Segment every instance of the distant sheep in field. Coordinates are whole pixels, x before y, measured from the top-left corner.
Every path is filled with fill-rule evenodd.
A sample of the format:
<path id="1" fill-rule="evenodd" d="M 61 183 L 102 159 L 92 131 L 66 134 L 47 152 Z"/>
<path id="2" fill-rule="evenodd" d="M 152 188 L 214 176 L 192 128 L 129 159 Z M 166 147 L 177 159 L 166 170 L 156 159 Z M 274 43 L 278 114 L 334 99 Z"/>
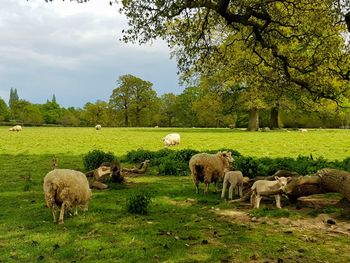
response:
<path id="1" fill-rule="evenodd" d="M 299 131 L 302 132 L 308 132 L 308 130 L 304 128 L 300 128 Z"/>
<path id="2" fill-rule="evenodd" d="M 227 171 L 229 170 L 225 171 L 221 198 L 223 198 L 225 197 L 225 193 L 228 183 L 230 184 L 229 191 L 229 199 L 232 200 L 233 194 L 233 189 L 236 189 L 236 193 L 238 192 L 240 197 L 242 197 L 243 194 L 242 193 L 244 180 L 243 175 L 241 171 Z"/>
<path id="3" fill-rule="evenodd" d="M 102 126 L 98 124 L 98 125 L 95 126 L 96 131 L 97 130 L 101 130 Z"/>
<path id="4" fill-rule="evenodd" d="M 46 205 L 52 210 L 53 218 L 54 222 L 56 222 L 56 207 L 60 208 L 59 220 L 58 223 L 63 224 L 64 215 L 65 211 L 75 208 L 75 216 L 77 213 L 77 207 L 83 208 L 87 210 L 89 201 L 91 197 L 91 192 L 88 181 L 85 175 L 78 171 L 66 169 L 56 169 L 51 171 L 45 176 L 44 181 L 43 187 L 45 195 Z"/>
<path id="5" fill-rule="evenodd" d="M 291 177 L 279 177 L 275 176 L 276 181 L 261 180 L 257 180 L 253 185 L 251 188 L 252 192 L 250 201 L 253 208 L 259 208 L 260 202 L 263 196 L 275 195 L 276 205 L 277 208 L 281 208 L 280 197 L 281 191 L 284 191 L 283 190 L 287 184 L 291 179 Z"/>
<path id="6" fill-rule="evenodd" d="M 13 126 L 13 127 L 8 130 L 10 131 L 16 131 L 17 132 L 22 131 L 22 126 L 20 125 L 17 125 Z"/>
<path id="7" fill-rule="evenodd" d="M 180 144 L 180 135 L 177 133 L 172 133 L 167 135 L 163 138 L 162 139 L 165 147 L 171 146 L 174 145 Z"/>
<path id="8" fill-rule="evenodd" d="M 204 194 L 208 193 L 209 183 L 214 182 L 216 185 L 218 180 L 224 177 L 224 171 L 229 168 L 230 164 L 233 160 L 230 152 L 224 152 L 219 152 L 215 154 L 200 153 L 193 156 L 192 157 L 189 162 L 189 166 L 191 171 L 191 174 L 196 188 L 196 192 L 198 195 L 199 190 L 198 188 L 199 182 L 204 182 L 205 188 Z"/>

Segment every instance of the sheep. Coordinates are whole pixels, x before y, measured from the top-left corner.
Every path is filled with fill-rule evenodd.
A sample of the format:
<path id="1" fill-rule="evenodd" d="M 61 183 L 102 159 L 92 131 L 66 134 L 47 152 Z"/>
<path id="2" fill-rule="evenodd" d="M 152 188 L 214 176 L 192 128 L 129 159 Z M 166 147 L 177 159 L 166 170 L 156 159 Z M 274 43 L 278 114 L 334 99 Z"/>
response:
<path id="1" fill-rule="evenodd" d="M 225 152 L 219 152 L 215 154 L 200 153 L 196 154 L 190 159 L 189 164 L 191 174 L 196 188 L 196 192 L 198 195 L 199 191 L 198 186 L 200 182 L 204 182 L 205 186 L 204 194 L 208 194 L 209 183 L 214 182 L 216 185 L 219 178 L 223 178 L 224 174 L 224 170 L 229 168 L 231 162 L 234 162 L 230 152 L 223 151 Z"/>
<path id="2" fill-rule="evenodd" d="M 87 210 L 89 201 L 91 197 L 91 192 L 88 181 L 85 175 L 78 171 L 67 169 L 56 169 L 51 171 L 45 176 L 44 181 L 43 187 L 45 195 L 46 204 L 52 211 L 53 218 L 54 224 L 56 221 L 56 207 L 60 207 L 59 224 L 63 224 L 63 221 L 65 209 L 69 210 L 75 207 L 75 216 L 77 213 L 77 208 L 78 206 Z"/>
<path id="3" fill-rule="evenodd" d="M 101 130 L 102 126 L 98 124 L 95 126 L 96 131 L 97 130 Z"/>
<path id="4" fill-rule="evenodd" d="M 291 179 L 291 177 L 279 177 L 275 176 L 275 181 L 262 180 L 258 180 L 253 184 L 251 188 L 252 192 L 250 200 L 251 204 L 253 208 L 259 208 L 260 202 L 262 198 L 262 196 L 275 195 L 276 205 L 277 208 L 281 208 L 280 199 L 280 193 Z"/>
<path id="5" fill-rule="evenodd" d="M 177 133 L 171 133 L 173 134 L 169 134 L 162 138 L 165 148 L 166 147 L 173 145 L 180 144 L 180 135 Z"/>
<path id="6" fill-rule="evenodd" d="M 308 132 L 308 130 L 304 128 L 300 128 L 299 131 L 302 132 Z"/>
<path id="7" fill-rule="evenodd" d="M 20 125 L 17 125 L 13 126 L 13 127 L 8 130 L 10 131 L 16 131 L 17 132 L 22 131 L 22 126 Z"/>
<path id="8" fill-rule="evenodd" d="M 239 196 L 242 197 L 243 181 L 244 180 L 243 175 L 241 171 L 227 171 L 229 170 L 225 171 L 223 186 L 222 191 L 221 198 L 224 198 L 226 189 L 227 187 L 227 183 L 230 183 L 229 192 L 229 199 L 233 200 L 232 199 L 233 193 L 233 189 L 236 188 L 236 194 L 238 189 Z"/>

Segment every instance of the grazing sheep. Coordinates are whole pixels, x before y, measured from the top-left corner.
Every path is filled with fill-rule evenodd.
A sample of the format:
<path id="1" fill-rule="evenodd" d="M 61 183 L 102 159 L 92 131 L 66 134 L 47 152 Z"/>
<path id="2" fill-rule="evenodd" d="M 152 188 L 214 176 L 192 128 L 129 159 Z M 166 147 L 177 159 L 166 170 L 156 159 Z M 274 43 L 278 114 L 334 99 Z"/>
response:
<path id="1" fill-rule="evenodd" d="M 280 199 L 280 193 L 291 179 L 291 177 L 285 178 L 287 177 L 279 177 L 275 176 L 276 181 L 261 180 L 257 180 L 253 185 L 251 188 L 252 192 L 250 201 L 253 208 L 259 208 L 260 202 L 263 196 L 275 195 L 276 205 L 277 208 L 281 208 Z"/>
<path id="2" fill-rule="evenodd" d="M 170 145 L 175 145 L 180 143 L 180 135 L 177 133 L 172 133 L 167 135 L 163 138 L 162 139 L 165 147 L 172 146 Z"/>
<path id="3" fill-rule="evenodd" d="M 302 132 L 308 132 L 308 130 L 304 128 L 300 128 L 299 131 Z"/>
<path id="4" fill-rule="evenodd" d="M 13 127 L 8 130 L 10 131 L 16 131 L 17 132 L 22 131 L 22 126 L 20 125 L 17 125 L 13 126 Z"/>
<path id="5" fill-rule="evenodd" d="M 102 126 L 98 124 L 98 125 L 95 126 L 96 131 L 97 130 L 101 130 Z"/>
<path id="6" fill-rule="evenodd" d="M 54 222 L 56 222 L 56 207 L 60 207 L 60 212 L 58 224 L 63 224 L 63 221 L 65 209 L 69 210 L 75 207 L 75 216 L 77 213 L 77 206 L 81 207 L 87 210 L 88 202 L 91 197 L 91 192 L 88 181 L 85 175 L 78 171 L 66 169 L 55 169 L 47 174 L 44 179 L 43 189 L 44 189 L 46 203 L 49 208 L 51 208 Z"/>
<path id="7" fill-rule="evenodd" d="M 231 152 L 219 152 L 215 154 L 200 153 L 193 156 L 190 160 L 189 165 L 191 172 L 192 177 L 196 188 L 196 192 L 198 195 L 199 190 L 198 188 L 199 182 L 204 182 L 205 186 L 205 190 L 204 193 L 207 194 L 208 193 L 209 183 L 214 182 L 216 185 L 219 178 L 223 178 L 224 174 L 224 170 L 229 168 L 230 164 L 233 160 L 232 155 L 231 157 Z"/>
<path id="8" fill-rule="evenodd" d="M 238 189 L 239 196 L 242 197 L 243 181 L 243 175 L 241 171 L 225 171 L 224 180 L 223 185 L 221 198 L 224 198 L 226 189 L 227 188 L 227 184 L 230 183 L 229 192 L 229 199 L 233 200 L 232 199 L 233 193 L 233 189 L 236 188 L 236 194 Z"/>

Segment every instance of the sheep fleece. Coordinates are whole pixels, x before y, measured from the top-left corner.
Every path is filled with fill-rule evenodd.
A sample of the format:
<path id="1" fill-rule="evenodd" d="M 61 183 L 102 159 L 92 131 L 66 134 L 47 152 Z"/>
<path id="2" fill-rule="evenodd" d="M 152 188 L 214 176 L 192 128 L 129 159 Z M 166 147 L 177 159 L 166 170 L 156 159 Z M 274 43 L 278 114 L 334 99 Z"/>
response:
<path id="1" fill-rule="evenodd" d="M 191 159 L 189 163 L 190 169 L 194 180 L 197 180 L 201 182 L 211 182 L 215 181 L 219 178 L 224 176 L 224 169 L 229 166 L 228 162 L 225 158 L 220 155 L 221 153 L 214 154 L 201 153 L 194 155 Z M 195 167 L 201 167 L 199 170 Z"/>
<path id="2" fill-rule="evenodd" d="M 73 170 L 65 169 L 56 169 L 51 171 L 45 176 L 43 188 L 44 188 L 46 202 L 48 207 L 52 208 L 55 205 L 59 206 L 65 201 L 68 205 L 73 206 L 85 206 L 88 202 L 91 197 L 91 192 L 88 181 L 85 175 L 81 172 Z"/>

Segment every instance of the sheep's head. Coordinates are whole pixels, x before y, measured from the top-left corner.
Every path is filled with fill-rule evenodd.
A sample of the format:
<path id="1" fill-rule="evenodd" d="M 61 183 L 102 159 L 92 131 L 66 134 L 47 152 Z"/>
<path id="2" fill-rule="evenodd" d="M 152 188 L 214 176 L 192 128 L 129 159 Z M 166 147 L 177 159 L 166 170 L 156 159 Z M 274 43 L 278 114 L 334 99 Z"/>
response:
<path id="1" fill-rule="evenodd" d="M 231 152 L 223 151 L 225 152 L 218 152 L 217 155 L 222 159 L 225 164 L 226 168 L 229 168 L 231 162 L 232 163 L 234 161 L 233 156 L 232 158 Z"/>
<path id="2" fill-rule="evenodd" d="M 281 177 L 275 176 L 275 178 L 278 182 L 280 186 L 280 189 L 283 190 L 284 190 L 289 181 L 293 178 L 289 177 Z"/>

